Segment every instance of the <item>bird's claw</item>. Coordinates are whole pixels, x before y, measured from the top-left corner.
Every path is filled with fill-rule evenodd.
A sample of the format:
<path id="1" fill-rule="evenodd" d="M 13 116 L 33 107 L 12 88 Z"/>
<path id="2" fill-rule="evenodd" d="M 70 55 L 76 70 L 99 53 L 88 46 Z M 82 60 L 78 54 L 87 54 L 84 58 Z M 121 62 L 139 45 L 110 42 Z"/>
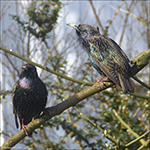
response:
<path id="1" fill-rule="evenodd" d="M 28 136 L 28 134 L 26 128 L 26 127 L 30 127 L 27 125 L 22 125 L 22 128 L 26 135 Z"/>
<path id="2" fill-rule="evenodd" d="M 95 84 L 100 83 L 103 85 L 105 84 L 103 83 L 99 78 Z"/>
<path id="3" fill-rule="evenodd" d="M 101 83 L 103 86 L 104 84 L 101 80 L 106 77 L 104 76 L 99 79 L 97 81 L 94 85 L 98 84 L 96 83 Z"/>

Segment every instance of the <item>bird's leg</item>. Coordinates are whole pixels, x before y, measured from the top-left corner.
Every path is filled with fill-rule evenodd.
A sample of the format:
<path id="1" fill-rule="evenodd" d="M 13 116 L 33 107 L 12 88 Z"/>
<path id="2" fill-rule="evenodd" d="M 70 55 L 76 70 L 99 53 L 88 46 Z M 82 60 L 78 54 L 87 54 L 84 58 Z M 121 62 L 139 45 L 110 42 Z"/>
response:
<path id="1" fill-rule="evenodd" d="M 101 77 L 100 80 L 99 78 L 95 84 L 100 83 L 103 85 L 104 84 L 101 80 L 105 78 L 105 76 Z"/>
<path id="2" fill-rule="evenodd" d="M 24 119 L 22 119 L 22 128 L 26 135 L 28 135 L 26 128 L 26 127 L 30 127 L 28 125 L 24 125 Z"/>

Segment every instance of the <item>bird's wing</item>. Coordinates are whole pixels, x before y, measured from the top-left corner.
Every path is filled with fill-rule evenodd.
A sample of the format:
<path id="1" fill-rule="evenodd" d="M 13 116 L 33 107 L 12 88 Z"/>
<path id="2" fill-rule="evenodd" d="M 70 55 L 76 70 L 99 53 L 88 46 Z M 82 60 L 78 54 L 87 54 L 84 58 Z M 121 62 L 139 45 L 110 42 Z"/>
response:
<path id="1" fill-rule="evenodd" d="M 94 61 L 91 55 L 89 55 L 89 60 L 92 65 L 97 71 L 100 75 L 105 76 L 104 74 L 99 67 L 99 65 L 98 67 L 95 61 Z"/>
<path id="2" fill-rule="evenodd" d="M 100 36 L 93 36 L 89 42 L 90 46 L 90 51 L 92 56 L 94 56 L 105 65 L 111 69 L 113 69 L 115 70 L 123 76 L 125 76 L 125 74 L 129 69 L 130 68 L 128 60 L 129 60 L 125 54 L 117 44 L 117 43 L 112 42 L 112 40 L 108 38 L 103 36 L 99 37 Z"/>
<path id="3" fill-rule="evenodd" d="M 96 58 L 97 57 L 93 55 L 92 57 L 95 62 L 96 62 L 97 66 L 99 66 L 99 67 L 105 75 L 115 83 L 119 85 L 120 86 L 121 86 L 118 78 L 117 72 L 116 72 L 110 67 L 104 63 L 100 61 Z"/>
<path id="4" fill-rule="evenodd" d="M 14 103 L 16 91 L 18 89 L 19 85 L 19 83 L 17 81 L 13 88 L 12 103 L 13 101 L 13 112 L 15 116 L 15 121 L 17 129 L 19 127 L 17 118 L 17 114 L 16 110 L 14 106 Z"/>
<path id="5" fill-rule="evenodd" d="M 120 47 L 113 39 L 109 38 L 108 40 L 112 40 L 111 41 L 114 45 L 122 54 L 126 59 L 129 63 L 130 61 L 128 57 Z M 107 36 L 106 38 L 108 38 Z"/>
<path id="6" fill-rule="evenodd" d="M 115 62 L 113 57 L 112 56 L 111 51 L 109 51 L 109 47 L 106 42 L 105 44 L 99 37 L 94 37 L 89 41 L 90 47 L 90 54 L 92 58 L 99 67 L 107 77 L 117 84 L 120 85 L 119 78 L 118 80 L 117 70 L 119 67 L 117 63 Z"/>
<path id="7" fill-rule="evenodd" d="M 113 57 L 113 53 L 115 52 L 111 52 L 115 50 L 111 49 L 111 45 L 110 47 L 108 43 L 107 45 L 107 42 L 102 39 L 98 37 L 94 37 L 89 41 L 90 49 L 90 54 L 94 60 L 96 59 L 104 65 L 110 69 L 117 69 L 118 65 L 115 61 Z"/>

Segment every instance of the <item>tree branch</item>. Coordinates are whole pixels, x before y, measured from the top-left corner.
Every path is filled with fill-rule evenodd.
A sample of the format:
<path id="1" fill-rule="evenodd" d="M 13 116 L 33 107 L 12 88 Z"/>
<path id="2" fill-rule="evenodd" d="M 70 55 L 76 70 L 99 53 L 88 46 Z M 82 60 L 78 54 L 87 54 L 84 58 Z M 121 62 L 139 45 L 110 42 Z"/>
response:
<path id="1" fill-rule="evenodd" d="M 138 141 L 146 136 L 150 133 L 150 130 L 149 130 L 134 140 L 129 143 L 125 145 L 125 147 L 129 147 L 133 144 L 134 144 Z M 148 142 L 148 141 L 147 140 L 147 142 Z M 145 144 L 145 146 L 146 146 L 146 145 Z"/>
<path id="2" fill-rule="evenodd" d="M 137 138 L 139 138 L 139 135 L 133 131 L 130 127 L 130 126 L 127 125 L 118 114 L 113 108 L 113 112 L 117 118 L 121 123 L 122 125 L 128 129 L 128 133 L 129 132 L 134 136 Z M 144 139 L 140 139 L 140 142 L 143 144 L 141 145 L 145 145 L 146 141 Z"/>
<path id="3" fill-rule="evenodd" d="M 27 128 L 27 132 L 30 134 L 32 132 L 41 125 L 48 120 L 57 115 L 60 115 L 63 111 L 72 106 L 74 106 L 78 103 L 86 98 L 104 90 L 114 85 L 114 83 L 110 82 L 104 82 L 104 86 L 100 83 L 94 85 L 85 90 L 81 91 L 73 96 L 70 97 L 62 102 L 57 104 L 58 105 L 53 106 L 48 109 L 50 113 L 50 115 L 45 114 L 36 119 L 29 123 L 30 128 Z M 130 74 L 130 76 L 132 76 L 134 75 L 142 69 L 148 64 L 150 56 L 148 56 L 150 53 L 150 49 L 148 49 L 135 58 L 133 61 L 135 63 L 132 67 L 133 71 L 134 69 L 134 74 Z M 26 136 L 23 130 L 22 130 L 10 138 L 2 145 L 1 149 L 4 150 L 9 149 L 15 145 L 20 141 Z M 21 58 L 22 57 L 18 55 L 13 52 L 1 47 L 0 48 L 1 49 L 7 52 L 7 51 L 11 54 L 19 58 Z M 42 67 L 41 65 L 34 63 L 37 66 L 45 70 L 47 70 L 46 67 Z M 24 58 L 22 59 L 26 61 L 32 63 L 32 62 Z"/>
<path id="4" fill-rule="evenodd" d="M 1 50 L 10 54 L 20 59 L 33 64 L 38 67 L 42 69 L 52 73 L 68 80 L 84 85 L 91 86 L 94 84 L 92 83 L 86 82 L 72 78 L 60 73 L 50 69 L 47 67 L 41 65 L 32 61 L 21 56 L 17 54 L 11 50 L 9 50 L 0 46 L 0 50 Z M 132 67 L 133 73 L 132 75 L 130 71 L 129 75 L 130 77 L 134 76 L 138 72 L 144 68 L 149 62 L 150 58 L 150 49 L 148 49 L 141 53 L 132 60 L 132 62 L 134 65 Z"/>
<path id="5" fill-rule="evenodd" d="M 96 19 L 98 24 L 99 24 L 100 27 L 103 33 L 105 33 L 105 31 L 100 21 L 95 9 L 93 4 L 92 0 L 89 0 L 91 6 Z"/>
<path id="6" fill-rule="evenodd" d="M 134 65 L 132 68 L 134 75 L 136 74 L 148 64 L 150 59 L 150 49 L 146 50 L 145 51 L 141 53 L 132 60 L 132 62 Z M 131 73 L 130 76 L 132 76 Z"/>
<path id="7" fill-rule="evenodd" d="M 143 23 L 146 27 L 148 31 L 150 30 L 148 26 L 148 24 L 147 24 L 141 19 L 140 18 L 140 17 L 127 10 L 124 10 L 120 8 L 120 11 L 125 12 L 123 13 L 129 14 L 135 18 L 137 18 L 137 20 L 141 23 Z"/>
<path id="8" fill-rule="evenodd" d="M 143 86 L 149 89 L 150 89 L 150 86 L 140 80 L 135 76 L 132 77 L 132 78 Z"/>
<path id="9" fill-rule="evenodd" d="M 78 80 L 74 78 L 72 78 L 60 73 L 50 69 L 47 67 L 41 65 L 32 61 L 21 56 L 17 54 L 11 50 L 9 50 L 0 46 L 0 48 L 1 50 L 10 54 L 20 59 L 33 64 L 38 67 L 42 69 L 52 73 L 66 79 L 77 83 L 89 86 L 92 86 L 94 84 L 92 83 L 86 82 L 79 80 Z"/>
<path id="10" fill-rule="evenodd" d="M 45 114 L 34 120 L 28 124 L 29 128 L 27 128 L 27 132 L 30 134 L 32 132 L 41 125 L 45 122 L 53 117 L 53 116 L 60 115 L 63 111 L 72 106 L 74 106 L 81 101 L 86 98 L 96 93 L 114 85 L 113 83 L 104 82 L 105 86 L 104 86 L 101 84 L 97 84 L 89 88 L 78 93 L 71 97 L 56 105 L 49 108 L 50 115 L 47 115 Z M 15 145 L 26 136 L 23 130 L 17 133 L 17 134 L 13 136 L 5 142 L 2 146 L 2 150 L 5 148 L 9 147 L 8 149 L 14 146 Z"/>
<path id="11" fill-rule="evenodd" d="M 143 95 L 136 93 L 130 93 L 130 95 L 132 95 L 136 97 L 145 99 L 149 100 L 150 98 L 150 96 Z"/>
<path id="12" fill-rule="evenodd" d="M 105 131 L 107 130 L 105 130 L 101 127 L 95 123 L 89 118 L 80 110 L 75 106 L 73 107 L 82 115 L 87 119 L 85 120 L 88 120 L 92 125 L 93 123 L 93 126 L 97 127 L 99 130 L 103 132 L 105 137 L 114 143 L 117 144 L 117 140 L 110 135 L 106 132 Z"/>
<path id="13" fill-rule="evenodd" d="M 127 13 L 125 18 L 122 31 L 121 36 L 119 43 L 119 46 L 121 46 L 124 35 L 125 30 L 128 18 L 129 14 Z M 130 4 L 128 9 L 127 10 L 127 11 L 131 11 L 130 10 L 134 2 L 134 0 L 132 0 Z M 117 10 L 118 10 L 118 9 L 117 8 Z"/>

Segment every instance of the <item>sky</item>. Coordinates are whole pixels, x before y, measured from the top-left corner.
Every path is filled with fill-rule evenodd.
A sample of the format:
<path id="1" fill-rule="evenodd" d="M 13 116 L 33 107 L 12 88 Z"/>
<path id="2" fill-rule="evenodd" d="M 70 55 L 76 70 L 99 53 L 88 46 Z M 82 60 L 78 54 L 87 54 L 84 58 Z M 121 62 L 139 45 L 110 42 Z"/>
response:
<path id="1" fill-rule="evenodd" d="M 96 27 L 98 24 L 95 18 L 91 7 L 89 1 L 61 1 L 65 4 L 60 13 L 58 20 L 58 26 L 53 31 L 58 35 L 57 39 L 58 41 L 64 36 L 67 41 L 68 36 L 75 40 L 76 34 L 74 30 L 66 25 L 68 23 L 78 24 L 83 23 L 87 23 L 92 25 Z M 28 7 L 29 2 L 22 1 L 22 3 L 13 1 L 6 2 L 1 0 L 1 9 L 4 13 L 3 17 L 1 13 L 1 21 L 0 28 L 3 34 L 1 34 L 1 38 L 3 41 L 2 45 L 4 46 L 7 45 L 6 49 L 11 49 L 14 43 L 8 35 L 3 33 L 8 33 L 9 28 L 16 32 L 14 35 L 18 33 L 17 26 L 12 26 L 12 22 L 14 24 L 16 23 L 10 18 L 9 14 L 16 14 L 16 12 L 23 15 L 20 9 L 20 4 L 23 4 L 24 7 Z M 121 46 L 127 55 L 130 55 L 131 59 L 135 57 L 135 53 L 131 50 L 128 43 L 132 44 L 137 56 L 141 51 L 147 50 L 147 46 L 143 39 L 140 39 L 140 32 L 137 32 L 137 30 L 141 25 L 141 30 L 143 30 L 141 24 L 137 27 L 137 24 L 129 24 L 136 19 L 131 16 L 129 16 L 124 38 Z M 94 1 L 93 3 L 97 13 L 103 25 L 104 26 L 108 25 L 108 20 L 112 20 L 113 16 L 116 10 L 111 7 L 117 8 L 123 2 L 117 1 Z M 4 122 L 0 121 L 0 128 L 5 131 L 11 135 L 15 134 L 19 131 L 15 129 L 15 125 L 12 110 L 12 105 L 8 104 L 2 100 L 0 104 L 0 116 L 3 121 L 3 113 L 5 116 L 6 122 Z M 122 31 L 123 23 L 124 22 L 120 21 L 121 16 L 124 20 L 125 15 L 124 12 L 120 12 L 120 16 L 115 19 L 109 31 L 109 37 L 113 38 L 118 44 Z M 3 67 L 1 63 L 0 69 L 1 79 L 1 89 L 12 89 L 12 87 L 7 84 L 6 79 L 10 76 L 8 71 L 6 71 L 7 77 L 2 75 L 5 70 L 4 65 Z M 67 57 L 68 63 L 67 69 L 71 71 L 67 73 L 70 77 L 73 75 L 70 67 L 74 62 L 76 60 L 75 56 L 75 52 L 72 50 Z M 80 47 L 79 47 L 78 51 L 83 54 L 79 63 L 80 65 L 80 61 L 88 61 L 88 57 L 86 52 L 82 51 Z M 38 56 L 41 55 L 41 51 L 35 55 L 35 60 L 33 57 L 33 61 L 38 60 L 39 62 L 41 61 Z M 67 43 L 63 40 L 59 47 L 60 51 L 64 45 Z M 4 138 L 0 137 L 0 146 L 4 142 Z M 139 41 L 134 40 L 133 36 L 139 37 Z M 138 14 L 135 8 L 133 13 L 136 15 Z M 125 3 L 122 7 L 122 9 L 125 9 Z M 5 61 L 2 56 L 1 57 L 1 61 Z M 135 28 L 133 27 L 131 33 L 131 26 L 135 26 Z M 38 73 L 40 73 L 41 69 L 38 69 Z M 7 124 L 7 122 L 11 122 L 11 125 Z M 130 1 L 126 2 L 129 6 Z M 17 62 L 21 68 L 20 62 Z M 11 100 L 11 96 L 9 96 L 10 102 Z M 33 48 L 34 46 L 34 40 L 33 42 Z M 66 32 L 69 33 L 71 34 L 66 34 Z M 14 85 L 14 80 L 13 83 Z"/>

